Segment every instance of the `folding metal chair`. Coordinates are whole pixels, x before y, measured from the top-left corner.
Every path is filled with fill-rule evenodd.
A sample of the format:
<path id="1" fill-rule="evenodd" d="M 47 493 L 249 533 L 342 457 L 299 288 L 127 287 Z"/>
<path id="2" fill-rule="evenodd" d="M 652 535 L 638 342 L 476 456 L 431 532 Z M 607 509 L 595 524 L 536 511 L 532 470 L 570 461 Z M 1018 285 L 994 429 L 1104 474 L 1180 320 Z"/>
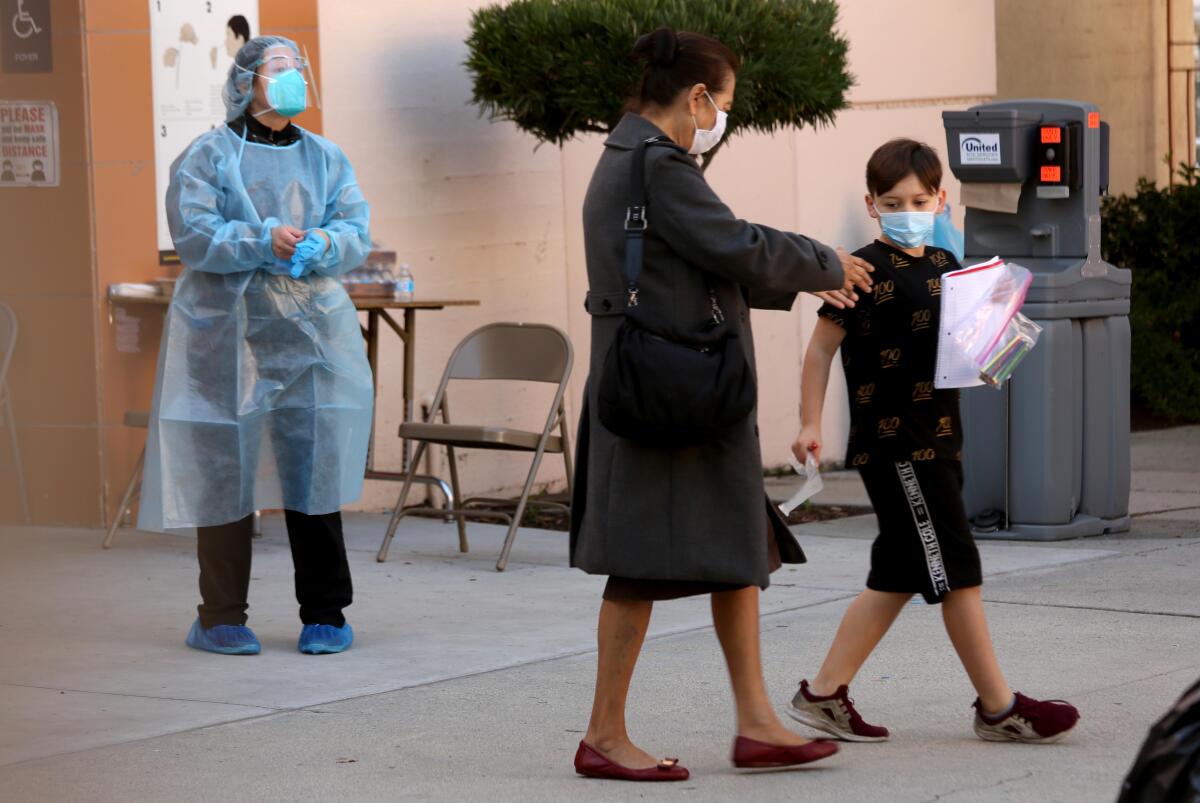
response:
<path id="1" fill-rule="evenodd" d="M 441 413 L 442 423 L 402 423 L 399 437 L 419 442 L 377 556 L 379 563 L 384 561 L 400 520 L 416 512 L 456 518 L 460 552 L 468 552 L 465 522 L 468 517 L 504 520 L 510 525 L 496 567 L 498 572 L 505 570 L 517 530 L 527 507 L 532 504 L 569 510 L 568 506 L 529 499 L 544 453 L 562 453 L 565 464 L 569 492 L 574 481 L 564 397 L 573 362 L 573 349 L 567 335 L 555 327 L 541 324 L 494 323 L 473 331 L 457 346 L 448 363 L 430 409 L 430 419 Z M 451 424 L 447 404 L 447 387 L 452 380 L 501 380 L 552 383 L 558 385 L 542 432 L 532 432 L 497 426 Z M 514 513 L 480 507 L 498 500 L 475 498 L 462 501 L 455 452 L 457 448 L 530 452 L 534 457 Z M 418 507 L 405 510 L 405 505 L 424 452 L 431 443 L 445 446 L 456 507 L 446 508 Z"/>
<path id="2" fill-rule="evenodd" d="M 117 529 L 130 522 L 133 502 L 137 499 L 140 493 L 145 457 L 145 447 L 143 447 L 106 535 L 102 543 L 102 549 L 111 549 Z M 123 419 L 126 427 L 149 429 L 150 413 L 146 411 L 126 411 Z M 253 534 L 256 538 L 261 536 L 261 515 L 259 511 L 254 511 Z"/>
<path id="3" fill-rule="evenodd" d="M 11 454 L 16 475 L 24 523 L 31 524 L 31 519 L 21 458 L 8 374 L 18 339 L 19 329 L 16 315 L 8 305 L 0 302 L 0 407 L 9 433 Z"/>
<path id="4" fill-rule="evenodd" d="M 131 513 L 132 503 L 140 492 L 141 482 L 145 456 L 145 447 L 143 447 L 132 473 L 112 522 L 102 543 L 102 548 L 107 549 L 111 548 L 117 529 L 126 522 Z M 144 411 L 126 411 L 124 418 L 124 424 L 128 427 L 147 429 L 149 425 L 149 413 Z"/>

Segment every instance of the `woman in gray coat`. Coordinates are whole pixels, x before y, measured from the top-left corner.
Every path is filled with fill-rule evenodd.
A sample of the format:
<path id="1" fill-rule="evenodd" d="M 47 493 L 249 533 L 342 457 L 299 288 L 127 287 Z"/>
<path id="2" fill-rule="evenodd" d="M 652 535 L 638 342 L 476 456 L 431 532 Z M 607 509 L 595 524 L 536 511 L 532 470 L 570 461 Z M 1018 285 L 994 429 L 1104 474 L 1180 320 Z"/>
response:
<path id="1" fill-rule="evenodd" d="M 759 650 L 759 593 L 781 562 L 804 563 L 804 553 L 765 494 L 758 431 L 753 413 L 709 443 L 689 448 L 653 447 L 613 434 L 598 419 L 598 378 L 630 298 L 624 276 L 626 208 L 630 205 L 633 159 L 640 141 L 665 134 L 676 147 L 645 148 L 646 232 L 638 304 L 658 317 L 661 330 L 685 333 L 704 321 L 711 308 L 710 288 L 753 369 L 754 355 L 749 309 L 789 310 L 800 291 L 815 291 L 837 304 L 852 303 L 855 285 L 869 290 L 869 265 L 811 239 L 739 220 L 708 186 L 694 158 L 719 142 L 733 97 L 739 60 L 726 46 L 709 37 L 662 28 L 639 39 L 634 52 L 645 64 L 634 113 L 627 113 L 608 139 L 584 200 L 584 226 L 589 285 L 587 307 L 593 317 L 589 380 L 579 439 L 579 468 L 571 538 L 571 564 L 589 573 L 610 575 L 599 617 L 597 686 L 590 724 L 576 756 L 575 769 L 584 775 L 632 780 L 684 780 L 689 774 L 672 760 L 660 763 L 632 743 L 625 728 L 625 699 L 655 600 L 711 593 L 714 624 L 731 674 L 738 711 L 734 761 L 738 766 L 785 766 L 820 759 L 837 751 L 830 742 L 809 742 L 785 729 L 771 707 L 763 683 Z"/>

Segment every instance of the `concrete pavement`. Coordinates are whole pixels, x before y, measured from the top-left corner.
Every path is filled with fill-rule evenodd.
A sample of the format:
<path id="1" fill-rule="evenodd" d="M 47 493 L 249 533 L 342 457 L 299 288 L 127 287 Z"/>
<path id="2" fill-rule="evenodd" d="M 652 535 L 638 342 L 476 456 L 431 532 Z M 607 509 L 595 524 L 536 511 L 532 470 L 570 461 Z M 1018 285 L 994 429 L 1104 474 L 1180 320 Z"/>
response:
<path id="1" fill-rule="evenodd" d="M 687 784 L 649 787 L 577 779 L 569 762 L 586 721 L 594 669 L 594 618 L 603 581 L 566 568 L 564 534 L 521 531 L 508 573 L 492 571 L 503 529 L 474 524 L 471 554 L 458 555 L 453 527 L 429 521 L 406 520 L 386 565 L 372 559 L 384 523 L 379 516 L 350 516 L 347 529 L 358 600 L 348 613 L 360 640 L 345 656 L 299 656 L 289 553 L 280 520 L 268 517 L 266 538 L 256 544 L 251 620 L 265 647 L 261 657 L 233 658 L 194 652 L 181 644 L 195 607 L 194 540 L 123 531 L 113 552 L 101 552 L 98 532 L 12 529 L 0 533 L 0 638 L 0 797 L 13 800 L 410 799 L 441 800 L 620 800 L 650 798 L 789 800 L 1110 800 L 1148 727 L 1200 672 L 1200 427 L 1135 436 L 1134 529 L 1128 535 L 1049 544 L 983 543 L 988 611 L 1002 663 L 1014 686 L 1034 696 L 1066 697 L 1084 712 L 1080 730 L 1061 746 L 1037 747 L 984 744 L 970 730 L 971 691 L 932 607 L 913 604 L 855 683 L 854 696 L 869 719 L 891 726 L 895 739 L 883 745 L 848 745 L 834 760 L 808 770 L 740 778 L 727 763 L 733 720 L 728 685 L 703 598 L 659 605 L 631 697 L 631 730 L 649 750 L 682 757 L 694 776 Z M 872 516 L 799 528 L 811 563 L 781 570 L 763 599 L 764 658 L 771 695 L 783 705 L 800 677 L 815 671 L 843 611 L 865 577 Z M 851 504 L 853 474 L 829 484 Z"/>

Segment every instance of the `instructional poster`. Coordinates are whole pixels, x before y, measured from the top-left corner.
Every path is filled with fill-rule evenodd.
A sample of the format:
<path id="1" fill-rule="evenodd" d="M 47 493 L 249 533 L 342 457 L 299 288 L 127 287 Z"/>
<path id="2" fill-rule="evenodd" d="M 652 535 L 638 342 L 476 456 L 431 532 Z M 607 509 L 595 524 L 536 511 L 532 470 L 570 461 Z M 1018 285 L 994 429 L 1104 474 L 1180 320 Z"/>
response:
<path id="1" fill-rule="evenodd" d="M 225 112 L 221 94 L 236 53 L 247 40 L 260 34 L 258 0 L 150 0 L 152 74 L 154 103 L 157 235 L 160 259 L 173 254 L 164 205 L 171 164 L 198 135 L 225 122 Z"/>
<path id="2" fill-rule="evenodd" d="M 51 187 L 59 185 L 59 135 L 57 109 L 52 101 L 16 101 L 2 100 L 0 104 L 0 188 L 13 187 Z"/>

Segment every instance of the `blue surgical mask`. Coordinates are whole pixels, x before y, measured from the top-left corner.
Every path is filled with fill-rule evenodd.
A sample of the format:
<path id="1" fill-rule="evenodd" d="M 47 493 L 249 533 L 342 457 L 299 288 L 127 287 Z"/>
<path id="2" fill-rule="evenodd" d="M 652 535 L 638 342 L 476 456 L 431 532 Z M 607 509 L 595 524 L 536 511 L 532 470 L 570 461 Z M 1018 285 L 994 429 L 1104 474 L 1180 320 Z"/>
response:
<path id="1" fill-rule="evenodd" d="M 881 212 L 877 211 L 879 215 L 883 233 L 892 241 L 903 248 L 918 248 L 930 241 L 934 229 L 935 217 L 933 212 L 908 211 L 898 212 Z"/>
<path id="2" fill-rule="evenodd" d="M 298 69 L 290 69 L 276 76 L 268 78 L 267 101 L 275 111 L 283 117 L 292 118 L 303 112 L 307 106 L 307 83 Z"/>

